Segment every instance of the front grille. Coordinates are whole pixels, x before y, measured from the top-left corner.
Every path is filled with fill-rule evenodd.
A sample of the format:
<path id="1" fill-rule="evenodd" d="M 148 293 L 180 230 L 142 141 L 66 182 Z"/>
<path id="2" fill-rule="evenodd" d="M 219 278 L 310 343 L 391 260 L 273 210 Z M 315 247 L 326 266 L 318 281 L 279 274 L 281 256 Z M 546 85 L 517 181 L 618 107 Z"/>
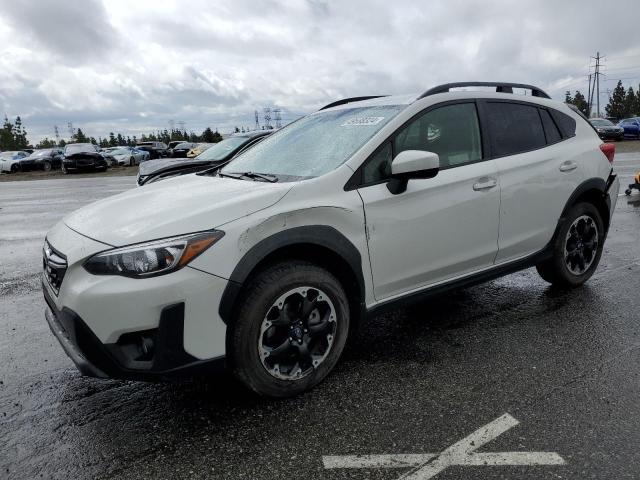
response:
<path id="1" fill-rule="evenodd" d="M 51 246 L 46 239 L 43 248 L 43 270 L 44 276 L 56 295 L 58 295 L 60 287 L 64 278 L 68 266 L 66 257 Z"/>

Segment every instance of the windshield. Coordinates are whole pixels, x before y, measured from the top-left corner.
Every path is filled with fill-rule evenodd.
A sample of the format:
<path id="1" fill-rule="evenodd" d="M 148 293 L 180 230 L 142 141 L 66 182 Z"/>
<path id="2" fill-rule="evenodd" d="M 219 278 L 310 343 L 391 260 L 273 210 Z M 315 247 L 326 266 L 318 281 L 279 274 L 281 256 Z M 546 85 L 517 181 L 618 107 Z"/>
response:
<path id="1" fill-rule="evenodd" d="M 613 123 L 608 120 L 604 119 L 595 119 L 591 121 L 593 125 L 598 126 L 613 126 Z"/>
<path id="2" fill-rule="evenodd" d="M 352 108 L 316 113 L 303 118 L 282 129 L 243 153 L 222 169 L 222 173 L 234 173 L 253 172 L 305 178 L 320 176 L 336 168 L 342 164 L 391 119 L 406 106 L 384 106 Z"/>
<path id="3" fill-rule="evenodd" d="M 51 154 L 51 150 L 36 150 L 29 156 L 35 158 L 48 156 Z"/>
<path id="4" fill-rule="evenodd" d="M 251 137 L 231 137 L 215 144 L 196 157 L 199 160 L 222 160 L 231 152 L 248 141 Z"/>
<path id="5" fill-rule="evenodd" d="M 94 153 L 97 151 L 96 147 L 92 144 L 73 144 L 65 146 L 65 154 L 70 155 L 76 153 L 82 153 L 89 152 Z"/>

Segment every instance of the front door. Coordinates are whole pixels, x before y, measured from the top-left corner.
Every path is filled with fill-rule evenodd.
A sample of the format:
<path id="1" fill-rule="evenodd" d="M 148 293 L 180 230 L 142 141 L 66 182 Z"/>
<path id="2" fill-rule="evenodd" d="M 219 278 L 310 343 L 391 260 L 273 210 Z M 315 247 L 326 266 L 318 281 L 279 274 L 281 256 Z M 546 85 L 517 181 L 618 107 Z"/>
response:
<path id="1" fill-rule="evenodd" d="M 496 255 L 499 224 L 500 191 L 495 161 L 484 159 L 476 105 L 472 101 L 431 107 L 410 122 L 379 148 L 363 167 L 362 184 L 358 189 L 364 203 L 369 251 L 376 299 L 381 300 L 456 278 L 491 266 Z M 391 159 L 400 152 L 408 149 L 429 151 L 439 154 L 441 169 L 435 178 L 410 180 L 405 192 L 395 195 L 388 191 L 386 181 L 390 172 Z"/>

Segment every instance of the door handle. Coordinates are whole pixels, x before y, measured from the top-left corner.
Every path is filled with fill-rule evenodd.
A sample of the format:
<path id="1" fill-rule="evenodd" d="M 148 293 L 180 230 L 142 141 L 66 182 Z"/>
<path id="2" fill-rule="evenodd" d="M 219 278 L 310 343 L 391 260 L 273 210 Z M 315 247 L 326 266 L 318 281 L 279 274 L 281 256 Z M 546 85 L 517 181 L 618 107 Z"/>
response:
<path id="1" fill-rule="evenodd" d="M 497 181 L 495 178 L 487 177 L 482 177 L 484 178 L 480 178 L 478 182 L 473 185 L 473 190 L 476 191 L 488 190 L 497 186 Z"/>
<path id="2" fill-rule="evenodd" d="M 579 166 L 574 162 L 570 161 L 566 161 L 560 165 L 559 170 L 562 172 L 566 172 L 574 170 Z"/>

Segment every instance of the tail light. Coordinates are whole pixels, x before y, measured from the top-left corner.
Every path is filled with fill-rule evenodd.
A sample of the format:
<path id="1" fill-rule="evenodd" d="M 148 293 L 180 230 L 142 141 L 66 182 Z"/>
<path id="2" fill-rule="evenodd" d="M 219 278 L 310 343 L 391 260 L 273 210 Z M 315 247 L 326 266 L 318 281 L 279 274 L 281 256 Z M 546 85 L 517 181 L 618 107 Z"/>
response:
<path id="1" fill-rule="evenodd" d="M 600 149 L 607 158 L 610 163 L 613 163 L 615 154 L 615 144 L 611 143 L 603 143 L 600 145 Z"/>

